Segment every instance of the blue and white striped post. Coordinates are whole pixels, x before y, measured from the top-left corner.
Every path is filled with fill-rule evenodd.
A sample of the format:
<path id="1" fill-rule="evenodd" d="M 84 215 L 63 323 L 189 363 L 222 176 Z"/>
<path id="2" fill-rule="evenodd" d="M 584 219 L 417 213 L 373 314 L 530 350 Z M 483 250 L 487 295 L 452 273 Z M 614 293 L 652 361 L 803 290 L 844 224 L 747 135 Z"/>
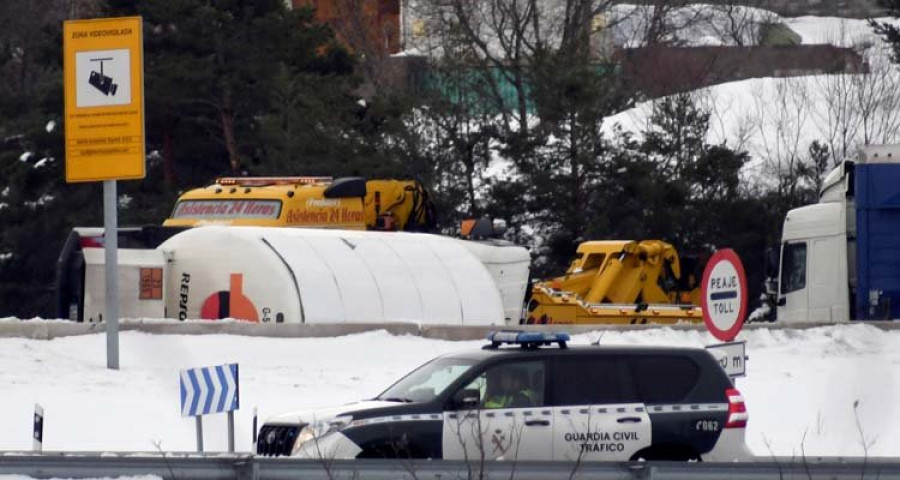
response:
<path id="1" fill-rule="evenodd" d="M 196 420 L 198 451 L 203 452 L 202 415 L 214 413 L 228 412 L 228 432 L 229 452 L 234 452 L 234 422 L 233 411 L 239 409 L 239 385 L 238 364 L 223 365 L 182 370 L 180 375 L 181 409 L 183 417 L 194 416 Z"/>

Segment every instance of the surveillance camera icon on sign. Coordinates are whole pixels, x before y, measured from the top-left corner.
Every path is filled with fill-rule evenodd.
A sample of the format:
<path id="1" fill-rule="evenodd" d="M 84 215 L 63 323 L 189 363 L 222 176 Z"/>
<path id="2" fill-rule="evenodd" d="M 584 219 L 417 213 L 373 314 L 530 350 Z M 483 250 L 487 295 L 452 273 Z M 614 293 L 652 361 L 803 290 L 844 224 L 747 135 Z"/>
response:
<path id="1" fill-rule="evenodd" d="M 93 62 L 99 62 L 100 66 L 100 70 L 99 72 L 91 70 L 88 83 L 105 95 L 110 96 L 115 96 L 118 86 L 111 77 L 104 75 L 103 68 L 103 62 L 114 60 L 111 58 L 98 58 L 89 60 Z"/>

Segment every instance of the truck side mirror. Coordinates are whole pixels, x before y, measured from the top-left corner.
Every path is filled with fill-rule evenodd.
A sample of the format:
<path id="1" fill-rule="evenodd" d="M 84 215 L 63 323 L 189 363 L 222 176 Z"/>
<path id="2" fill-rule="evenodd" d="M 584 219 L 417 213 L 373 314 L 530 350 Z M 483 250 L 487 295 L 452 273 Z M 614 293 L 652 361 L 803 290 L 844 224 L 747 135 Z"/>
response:
<path id="1" fill-rule="evenodd" d="M 776 278 L 779 272 L 780 254 L 779 248 L 775 247 L 770 247 L 766 249 L 766 276 L 772 278 Z"/>
<path id="2" fill-rule="evenodd" d="M 769 277 L 765 280 L 764 284 L 765 290 L 765 294 L 773 297 L 777 296 L 779 284 L 777 279 Z"/>

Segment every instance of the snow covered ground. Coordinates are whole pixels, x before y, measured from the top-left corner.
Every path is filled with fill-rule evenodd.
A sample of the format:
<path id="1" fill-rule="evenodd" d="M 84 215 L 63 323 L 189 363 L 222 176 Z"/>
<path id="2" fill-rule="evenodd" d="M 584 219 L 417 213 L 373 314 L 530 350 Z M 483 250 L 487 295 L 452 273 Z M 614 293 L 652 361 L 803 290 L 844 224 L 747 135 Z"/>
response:
<path id="1" fill-rule="evenodd" d="M 867 143 L 895 143 L 900 141 L 900 122 L 895 112 L 900 105 L 900 70 L 889 62 L 887 49 L 865 20 L 807 16 L 781 20 L 801 36 L 803 44 L 812 45 L 826 44 L 854 48 L 869 66 L 871 74 L 810 75 L 806 76 L 751 79 L 726 83 L 693 91 L 692 98 L 712 114 L 708 142 L 717 144 L 724 142 L 732 147 L 745 150 L 752 156 L 743 173 L 750 179 L 761 180 L 771 176 L 772 170 L 795 158 L 805 159 L 810 142 L 816 140 L 830 147 L 838 158 L 854 154 L 856 146 Z M 617 123 L 626 131 L 638 134 L 647 128 L 655 101 L 648 101 L 604 120 L 604 127 L 609 133 Z M 880 18 L 881 22 L 898 22 L 890 18 Z"/>
<path id="2" fill-rule="evenodd" d="M 259 408 L 261 418 L 293 409 L 343 403 L 375 395 L 406 372 L 438 354 L 481 347 L 482 341 L 453 342 L 387 334 L 382 331 L 332 338 L 284 339 L 220 335 L 190 336 L 124 332 L 121 336 L 121 371 L 105 369 L 105 336 L 101 334 L 45 340 L 0 338 L 0 450 L 30 450 L 33 403 L 40 403 L 45 409 L 45 451 L 156 451 L 189 451 L 195 448 L 194 421 L 180 416 L 178 381 L 179 369 L 233 362 L 240 363 L 241 408 L 236 415 L 237 450 L 249 451 L 251 440 L 251 417 L 254 406 Z M 748 375 L 736 382 L 747 399 L 750 416 L 748 443 L 757 455 L 863 455 L 863 443 L 871 455 L 895 455 L 900 434 L 900 331 L 885 332 L 862 324 L 802 330 L 754 330 L 743 334 L 748 344 Z M 706 332 L 660 329 L 643 331 L 598 333 L 575 336 L 575 343 L 584 344 L 600 338 L 602 344 L 649 344 L 699 346 L 715 342 Z M 206 450 L 226 450 L 224 414 L 204 419 Z"/>

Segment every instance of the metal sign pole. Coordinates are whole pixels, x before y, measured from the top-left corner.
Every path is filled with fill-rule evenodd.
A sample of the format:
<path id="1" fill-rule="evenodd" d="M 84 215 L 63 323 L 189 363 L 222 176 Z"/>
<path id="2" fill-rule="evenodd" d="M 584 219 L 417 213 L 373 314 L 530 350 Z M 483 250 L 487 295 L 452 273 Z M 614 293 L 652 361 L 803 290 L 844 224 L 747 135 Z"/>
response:
<path id="1" fill-rule="evenodd" d="M 203 445 L 203 437 L 202 416 L 200 415 L 195 416 L 196 422 L 197 444 L 198 452 L 204 452 Z"/>
<path id="2" fill-rule="evenodd" d="M 228 435 L 228 452 L 233 453 L 235 450 L 234 425 L 234 415 L 233 411 L 227 411 Z"/>
<path id="3" fill-rule="evenodd" d="M 117 222 L 117 203 L 116 180 L 104 180 L 103 186 L 104 234 L 105 260 L 105 317 L 107 344 L 107 368 L 119 370 L 119 347 L 118 334 L 119 326 L 118 321 L 119 309 L 117 267 L 118 231 Z"/>

